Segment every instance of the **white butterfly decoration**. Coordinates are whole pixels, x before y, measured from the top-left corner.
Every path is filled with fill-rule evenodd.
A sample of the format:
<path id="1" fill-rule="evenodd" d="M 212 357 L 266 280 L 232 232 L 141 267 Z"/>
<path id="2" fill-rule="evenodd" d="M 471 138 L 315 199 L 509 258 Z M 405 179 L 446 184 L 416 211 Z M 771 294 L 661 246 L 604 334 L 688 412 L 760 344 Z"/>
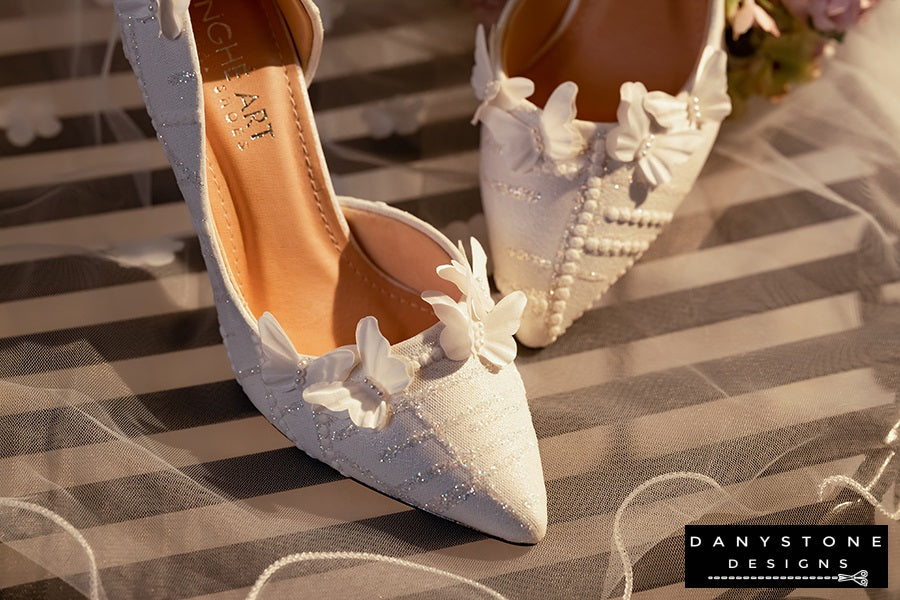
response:
<path id="1" fill-rule="evenodd" d="M 574 82 L 564 82 L 553 91 L 542 110 L 513 114 L 491 105 L 485 107 L 481 115 L 481 120 L 502 148 L 501 153 L 512 170 L 521 171 L 533 168 L 544 158 L 556 167 L 557 175 L 573 175 L 578 169 L 574 162 L 584 147 L 585 141 L 574 122 L 576 114 L 575 99 L 578 89 Z M 536 120 L 534 126 L 525 120 Z"/>
<path id="2" fill-rule="evenodd" d="M 640 82 L 625 82 L 620 89 L 620 102 L 617 112 L 618 125 L 610 131 L 606 138 L 606 146 L 608 154 L 615 159 L 624 162 L 637 161 L 638 167 L 648 184 L 655 187 L 671 180 L 673 167 L 686 162 L 692 153 L 699 147 L 703 140 L 699 131 L 691 128 L 674 129 L 669 130 L 654 128 L 644 103 L 648 95 L 646 87 Z"/>
<path id="3" fill-rule="evenodd" d="M 357 427 L 380 430 L 387 426 L 391 415 L 388 400 L 408 387 L 411 381 L 410 364 L 403 359 L 392 355 L 389 342 L 381 333 L 376 319 L 370 316 L 359 320 L 356 331 L 356 344 L 338 348 L 312 361 L 305 371 L 306 386 L 302 395 L 304 401 L 337 412 L 347 411 L 349 418 Z M 261 368 L 263 381 L 275 391 L 289 391 L 296 388 L 299 358 L 287 335 L 270 313 L 265 313 L 259 321 L 263 357 Z"/>
<path id="4" fill-rule="evenodd" d="M 720 122 L 731 113 L 731 103 L 727 91 L 726 65 L 727 55 L 723 50 L 707 45 L 701 58 L 696 79 L 690 92 L 684 91 L 675 96 L 659 91 L 649 92 L 644 100 L 644 108 L 653 115 L 659 125 L 668 129 L 681 129 L 687 127 L 701 128 L 705 123 Z"/>
<path id="5" fill-rule="evenodd" d="M 480 120 L 484 109 L 490 105 L 494 105 L 504 110 L 510 110 L 519 106 L 525 99 L 533 94 L 535 88 L 534 84 L 530 79 L 523 77 L 516 77 L 510 78 L 501 72 L 497 73 L 489 50 L 483 25 L 479 24 L 476 31 L 475 50 L 475 62 L 470 80 L 476 96 L 481 102 L 475 113 L 471 122 L 475 124 Z"/>
<path id="6" fill-rule="evenodd" d="M 189 7 L 190 0 L 121 0 L 117 5 L 118 12 L 127 16 L 145 19 L 156 15 L 159 19 L 161 33 L 169 39 L 177 39 L 183 32 Z"/>
<path id="7" fill-rule="evenodd" d="M 261 377 L 264 383 L 274 391 L 287 392 L 296 389 L 300 372 L 300 358 L 288 336 L 272 313 L 266 312 L 258 320 L 261 348 Z"/>
<path id="8" fill-rule="evenodd" d="M 447 358 L 458 361 L 466 360 L 471 356 L 478 356 L 497 367 L 507 366 L 515 359 L 517 347 L 513 336 L 518 330 L 527 299 L 522 291 L 513 292 L 496 303 L 491 298 L 487 284 L 486 267 L 486 254 L 476 239 L 471 237 L 472 265 L 456 261 L 438 268 L 438 275 L 455 284 L 463 294 L 462 300 L 458 302 L 446 295 L 435 291 L 424 292 L 421 297 L 432 306 L 436 315 L 445 326 L 440 335 L 440 344 Z"/>
<path id="9" fill-rule="evenodd" d="M 466 298 L 471 299 L 472 305 L 476 318 L 482 319 L 495 305 L 490 293 L 487 272 L 487 256 L 479 241 L 474 237 L 470 237 L 470 245 L 472 253 L 472 265 L 465 261 L 461 262 L 452 260 L 450 265 L 441 265 L 436 270 L 437 274 L 443 279 L 452 283 L 459 289 Z M 461 254 L 465 257 L 465 251 L 461 239 L 458 243 Z"/>

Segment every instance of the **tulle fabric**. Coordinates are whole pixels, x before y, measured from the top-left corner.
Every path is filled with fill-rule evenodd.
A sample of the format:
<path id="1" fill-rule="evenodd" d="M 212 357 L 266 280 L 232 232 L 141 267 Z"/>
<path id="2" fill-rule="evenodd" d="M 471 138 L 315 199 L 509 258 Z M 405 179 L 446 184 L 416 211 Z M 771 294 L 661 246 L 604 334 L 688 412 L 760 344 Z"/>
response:
<path id="1" fill-rule="evenodd" d="M 46 164 L 45 185 L 6 184 L 0 196 L 0 269 L 5 269 L 0 317 L 0 574 L 0 596 L 81 595 L 89 598 L 270 597 L 575 598 L 776 597 L 775 592 L 684 591 L 680 536 L 686 523 L 785 522 L 887 522 L 898 539 L 897 431 L 900 384 L 900 297 L 897 238 L 900 221 L 900 78 L 896 74 L 900 5 L 885 1 L 842 45 L 819 80 L 798 88 L 777 104 L 758 103 L 739 121 L 726 123 L 700 180 L 673 222 L 643 260 L 556 344 L 540 352 L 520 349 L 520 364 L 540 442 L 551 508 L 547 539 L 532 548 L 509 545 L 406 507 L 342 477 L 298 451 L 256 412 L 231 379 L 198 253 L 174 189 L 152 154 L 110 179 L 110 156 L 86 164 L 76 177 L 53 154 L 61 140 L 25 153 L 6 144 L 0 163 L 6 181 L 30 177 L 22 157 Z M 330 20 L 319 84 L 311 92 L 338 192 L 392 202 L 429 220 L 456 238 L 485 237 L 477 190 L 477 131 L 467 124 L 478 103 L 467 88 L 475 19 L 460 4 L 393 1 L 388 12 L 370 3 L 332 0 L 321 7 Z M 105 38 L 97 2 L 20 3 L 2 15 L 31 26 L 61 10 L 71 21 L 73 45 L 39 63 L 44 75 L 21 75 L 33 83 L 93 78 L 97 100 L 72 148 L 142 143 L 153 138 L 130 92 L 123 92 L 111 17 Z M 17 91 L 12 81 L 0 89 L 0 100 Z M 799 589 L 797 597 L 834 597 Z M 846 598 L 866 598 L 863 590 L 847 590 Z M 852 482 L 869 487 L 869 499 Z"/>

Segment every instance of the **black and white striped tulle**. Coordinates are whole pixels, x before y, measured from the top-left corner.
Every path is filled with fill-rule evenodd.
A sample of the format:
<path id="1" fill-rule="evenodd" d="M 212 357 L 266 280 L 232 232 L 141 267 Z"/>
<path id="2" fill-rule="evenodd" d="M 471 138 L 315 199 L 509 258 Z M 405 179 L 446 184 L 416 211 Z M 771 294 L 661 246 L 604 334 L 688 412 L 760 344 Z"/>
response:
<path id="1" fill-rule="evenodd" d="M 683 590 L 681 527 L 688 522 L 819 523 L 839 501 L 859 499 L 855 492 L 820 486 L 829 476 L 844 475 L 868 484 L 872 464 L 892 451 L 884 439 L 900 417 L 900 273 L 896 238 L 900 225 L 900 83 L 893 57 L 900 56 L 900 6 L 885 2 L 852 34 L 819 79 L 725 127 L 701 178 L 668 228 L 638 265 L 558 341 L 542 351 L 521 349 L 518 362 L 529 396 L 547 481 L 550 524 L 546 539 L 532 548 L 509 545 L 392 501 L 306 456 L 257 413 L 234 380 L 219 334 L 209 286 L 189 219 L 115 35 L 111 8 L 100 0 L 7 1 L 0 3 L 0 110 L 14 98 L 50 98 L 62 127 L 60 134 L 17 147 L 0 130 L 0 499 L 0 556 L 0 598 L 244 598 L 268 565 L 293 553 L 328 552 L 278 570 L 257 597 L 490 597 L 486 587 L 510 599 L 618 597 L 625 590 L 622 546 L 633 564 L 634 598 L 715 597 L 725 590 L 693 596 Z M 478 131 L 468 123 L 477 103 L 469 87 L 474 19 L 456 0 L 320 0 L 330 28 L 311 95 L 337 192 L 388 202 L 419 215 L 455 237 L 483 234 L 477 167 Z M 872 489 L 888 513 L 897 508 L 896 470 L 887 470 Z M 891 523 L 891 536 L 900 540 L 900 528 L 865 500 L 845 521 Z M 428 569 L 341 553 L 373 553 L 417 563 Z M 438 568 L 486 586 L 482 588 L 439 574 Z M 863 590 L 842 590 L 842 598 L 866 598 Z M 825 598 L 813 589 L 794 595 Z M 900 564 L 896 543 L 890 561 Z"/>

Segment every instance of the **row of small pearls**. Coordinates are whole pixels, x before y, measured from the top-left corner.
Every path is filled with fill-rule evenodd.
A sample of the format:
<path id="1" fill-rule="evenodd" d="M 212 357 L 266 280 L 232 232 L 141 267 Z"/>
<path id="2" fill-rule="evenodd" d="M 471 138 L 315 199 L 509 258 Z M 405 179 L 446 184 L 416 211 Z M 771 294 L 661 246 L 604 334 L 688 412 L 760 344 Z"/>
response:
<path id="1" fill-rule="evenodd" d="M 257 364 L 250 367 L 246 369 L 238 369 L 236 372 L 236 379 L 241 380 L 251 376 L 261 374 L 261 366 Z"/>
<path id="2" fill-rule="evenodd" d="M 578 269 L 578 263 L 586 246 L 591 223 L 599 205 L 600 191 L 602 184 L 602 178 L 591 175 L 581 189 L 579 206 L 574 217 L 574 221 L 567 229 L 560 266 L 551 285 L 547 319 L 550 336 L 555 340 L 563 331 L 563 316 Z"/>
<path id="3" fill-rule="evenodd" d="M 499 289 L 507 289 L 520 290 L 525 294 L 527 299 L 526 310 L 536 315 L 543 315 L 546 311 L 549 305 L 545 291 L 532 288 L 517 284 L 511 280 L 503 278 L 495 274 L 495 281 Z"/>
<path id="4" fill-rule="evenodd" d="M 646 157 L 652 148 L 654 144 L 656 138 L 655 134 L 651 133 L 643 140 L 639 148 L 637 155 L 638 159 Z"/>
<path id="5" fill-rule="evenodd" d="M 649 247 L 650 243 L 646 240 L 623 240 L 591 237 L 585 240 L 584 249 L 585 253 L 594 256 L 631 256 L 638 255 L 646 251 Z"/>
<path id="6" fill-rule="evenodd" d="M 474 340 L 473 343 L 476 353 L 480 351 L 484 345 L 486 337 L 486 331 L 484 321 L 476 320 L 472 322 L 473 331 L 472 332 Z"/>
<path id="7" fill-rule="evenodd" d="M 697 96 L 693 96 L 688 103 L 688 121 L 696 126 L 702 122 L 701 99 Z"/>
<path id="8" fill-rule="evenodd" d="M 543 315 L 549 307 L 549 303 L 544 294 L 535 290 L 529 290 L 525 292 L 529 303 L 527 305 L 532 314 Z"/>
<path id="9" fill-rule="evenodd" d="M 618 207 L 610 206 L 605 209 L 604 214 L 605 219 L 611 223 L 618 223 L 639 226 L 661 227 L 671 222 L 673 217 L 672 213 L 661 211 L 645 209 L 633 209 L 626 207 Z"/>
<path id="10" fill-rule="evenodd" d="M 371 391 L 375 393 L 379 398 L 383 398 L 384 392 L 371 380 L 367 377 L 363 377 L 363 383 L 369 387 Z"/>

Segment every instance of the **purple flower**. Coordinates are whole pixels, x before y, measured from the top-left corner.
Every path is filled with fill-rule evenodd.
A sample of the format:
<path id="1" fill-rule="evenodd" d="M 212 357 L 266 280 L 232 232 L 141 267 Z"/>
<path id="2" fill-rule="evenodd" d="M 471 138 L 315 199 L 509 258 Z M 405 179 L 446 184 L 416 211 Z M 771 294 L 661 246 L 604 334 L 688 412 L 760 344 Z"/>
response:
<path id="1" fill-rule="evenodd" d="M 865 12 L 876 2 L 872 0 L 785 0 L 785 4 L 794 15 L 802 19 L 810 18 L 815 28 L 823 32 L 844 32 L 857 23 Z"/>

